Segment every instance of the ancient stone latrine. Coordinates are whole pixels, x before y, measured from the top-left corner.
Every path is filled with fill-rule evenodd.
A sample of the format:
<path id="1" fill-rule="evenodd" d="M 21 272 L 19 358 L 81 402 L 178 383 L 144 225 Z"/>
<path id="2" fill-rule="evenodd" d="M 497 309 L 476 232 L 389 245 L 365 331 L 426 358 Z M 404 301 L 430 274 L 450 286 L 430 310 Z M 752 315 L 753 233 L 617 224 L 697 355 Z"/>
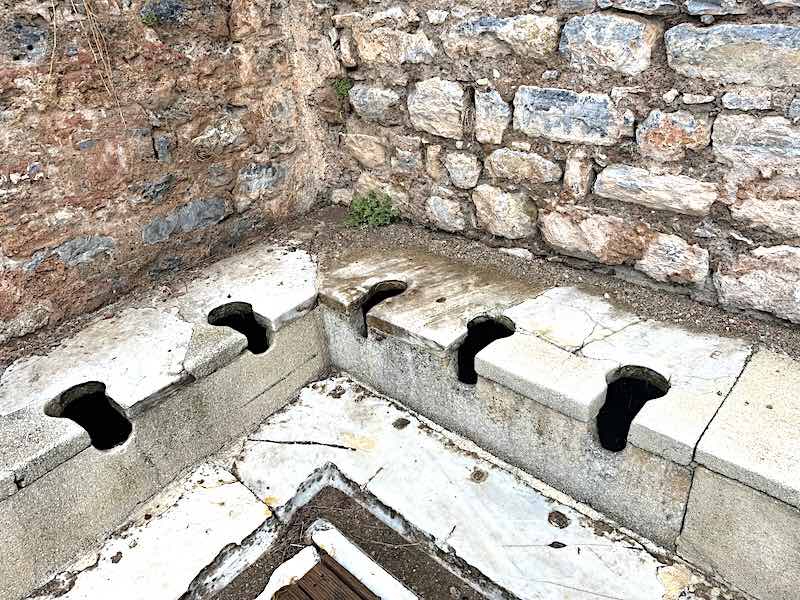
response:
<path id="1" fill-rule="evenodd" d="M 3 124 L 0 163 L 0 341 L 23 335 L 108 302 L 141 283 L 181 269 L 314 204 L 342 203 L 375 190 L 389 195 L 402 217 L 439 229 L 606 269 L 621 276 L 736 309 L 754 310 L 800 323 L 800 192 L 796 176 L 800 160 L 800 14 L 797 0 L 722 1 L 622 0 L 555 0 L 539 3 L 469 1 L 457 5 L 412 1 L 372 3 L 248 0 L 27 0 L 3 3 L 0 15 L 0 107 Z"/>

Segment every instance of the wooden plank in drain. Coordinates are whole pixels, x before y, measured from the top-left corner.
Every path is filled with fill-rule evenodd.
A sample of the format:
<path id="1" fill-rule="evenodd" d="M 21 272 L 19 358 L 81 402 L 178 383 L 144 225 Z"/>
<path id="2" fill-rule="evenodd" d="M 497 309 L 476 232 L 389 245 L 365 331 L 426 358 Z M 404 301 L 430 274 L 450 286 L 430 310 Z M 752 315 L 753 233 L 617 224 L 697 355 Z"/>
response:
<path id="1" fill-rule="evenodd" d="M 322 561 L 294 584 L 279 591 L 275 596 L 275 600 L 379 600 L 379 598 L 371 592 L 353 576 L 327 554 L 322 554 Z"/>

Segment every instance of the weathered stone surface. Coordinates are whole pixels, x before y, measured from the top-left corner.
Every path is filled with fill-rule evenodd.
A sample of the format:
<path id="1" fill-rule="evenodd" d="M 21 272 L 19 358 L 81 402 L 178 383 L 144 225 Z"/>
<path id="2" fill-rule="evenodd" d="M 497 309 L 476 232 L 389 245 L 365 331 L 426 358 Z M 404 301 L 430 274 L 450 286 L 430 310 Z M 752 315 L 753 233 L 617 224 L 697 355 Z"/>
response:
<path id="1" fill-rule="evenodd" d="M 641 122 L 636 132 L 636 139 L 641 153 L 645 156 L 664 161 L 676 161 L 685 158 L 685 149 L 700 150 L 708 146 L 711 140 L 711 125 L 707 118 L 698 117 L 687 111 L 678 111 L 670 113 L 665 113 L 660 110 L 652 110 L 645 120 Z"/>
<path id="2" fill-rule="evenodd" d="M 420 168 L 422 164 L 422 156 L 420 150 L 406 150 L 402 148 L 396 148 L 395 154 L 391 159 L 391 164 L 393 172 L 409 175 L 415 174 Z"/>
<path id="3" fill-rule="evenodd" d="M 352 87 L 349 93 L 349 101 L 356 113 L 361 117 L 367 120 L 390 124 L 396 123 L 399 118 L 399 109 L 400 96 L 392 89 L 358 83 Z"/>
<path id="4" fill-rule="evenodd" d="M 446 172 L 443 166 L 442 159 L 442 153 L 443 149 L 441 145 L 433 144 L 426 147 L 425 152 L 425 171 L 430 177 L 436 181 L 442 181 L 442 179 L 446 177 Z"/>
<path id="5" fill-rule="evenodd" d="M 524 152 L 505 148 L 501 148 L 491 153 L 485 160 L 485 166 L 488 175 L 493 178 L 510 180 L 516 183 L 546 183 L 559 181 L 562 174 L 561 168 L 556 164 L 533 152 Z"/>
<path id="6" fill-rule="evenodd" d="M 695 105 L 706 104 L 714 102 L 716 98 L 714 95 L 698 94 L 684 93 L 681 97 L 682 103 L 686 105 Z"/>
<path id="7" fill-rule="evenodd" d="M 410 203 L 408 194 L 398 187 L 380 179 L 368 173 L 362 173 L 359 177 L 354 187 L 354 193 L 362 196 L 374 191 L 381 192 L 389 196 L 392 202 L 393 207 L 399 210 L 405 216 L 409 216 L 409 211 Z"/>
<path id="8" fill-rule="evenodd" d="M 800 126 L 794 126 L 784 117 L 756 117 L 748 115 L 720 115 L 715 121 L 712 136 L 712 147 L 718 159 L 732 166 L 735 170 L 748 169 L 756 170 L 769 175 L 776 169 L 800 170 Z"/>
<path id="9" fill-rule="evenodd" d="M 482 184 L 476 188 L 472 195 L 476 210 L 479 226 L 494 235 L 511 239 L 520 239 L 534 234 L 536 230 L 536 207 L 523 192 L 506 192 L 499 188 L 486 184 Z"/>
<path id="10" fill-rule="evenodd" d="M 617 142 L 625 130 L 624 117 L 608 95 L 592 93 L 577 93 L 567 89 L 520 86 L 515 94 L 514 103 L 514 128 L 528 136 L 541 137 L 560 142 L 611 145 Z"/>
<path id="11" fill-rule="evenodd" d="M 594 172 L 592 162 L 585 150 L 579 149 L 570 152 L 565 163 L 563 186 L 564 195 L 568 198 L 574 201 L 578 201 L 586 197 L 591 190 L 594 179 Z"/>
<path id="12" fill-rule="evenodd" d="M 522 57 L 542 60 L 546 59 L 555 51 L 558 39 L 558 22 L 554 17 L 535 15 L 521 15 L 507 18 L 488 16 L 473 17 L 451 27 L 441 38 L 446 54 L 452 58 L 467 56 L 475 56 L 485 58 L 494 58 L 512 54 Z"/>
<path id="13" fill-rule="evenodd" d="M 711 206 L 718 198 L 717 185 L 703 182 L 681 175 L 654 175 L 644 169 L 623 165 L 612 165 L 603 170 L 598 176 L 593 191 L 601 197 L 619 201 L 632 203 L 658 210 L 666 210 L 694 216 L 708 215 Z"/>
<path id="14" fill-rule="evenodd" d="M 773 600 L 794 600 L 797 596 L 797 583 L 800 577 L 800 511 L 767 495 L 699 466 L 696 471 L 689 498 L 684 527 L 678 542 L 679 555 L 709 571 L 713 571 L 755 597 Z"/>
<path id="15" fill-rule="evenodd" d="M 64 263 L 68 266 L 73 266 L 89 262 L 95 259 L 98 255 L 105 254 L 110 255 L 116 244 L 112 237 L 104 236 L 92 235 L 94 236 L 83 236 L 71 239 L 56 247 L 53 251 L 59 258 Z"/>
<path id="16" fill-rule="evenodd" d="M 745 83 L 775 87 L 793 85 L 800 79 L 800 27 L 775 24 L 756 24 L 752 25 L 724 24 L 703 28 L 682 24 L 668 30 L 664 36 L 669 65 L 682 75 L 727 83 Z"/>
<path id="17" fill-rule="evenodd" d="M 800 239 L 800 182 L 797 177 L 778 176 L 764 181 L 758 181 L 739 187 L 737 201 L 730 207 L 733 219 L 746 224 L 750 227 L 772 232 L 783 236 L 787 239 Z"/>
<path id="18" fill-rule="evenodd" d="M 587 213 L 579 211 L 540 213 L 539 223 L 542 234 L 547 243 L 560 252 L 574 257 L 601 262 L 607 264 L 621 264 L 639 259 L 642 255 L 645 247 L 653 235 L 645 225 L 633 226 L 618 217 Z"/>
<path id="19" fill-rule="evenodd" d="M 362 61 L 368 64 L 399 66 L 405 64 L 431 63 L 436 53 L 435 45 L 424 32 L 408 33 L 387 27 L 380 27 L 367 31 L 359 29 L 354 30 L 354 38 Z"/>
<path id="20" fill-rule="evenodd" d="M 426 207 L 427 215 L 432 225 L 445 231 L 452 232 L 460 232 L 465 230 L 467 225 L 462 203 L 456 199 L 443 195 L 434 195 L 429 197 L 426 202 Z"/>
<path id="21" fill-rule="evenodd" d="M 186 233 L 193 230 L 205 228 L 220 222 L 225 217 L 227 210 L 225 202 L 221 197 L 202 200 L 197 200 L 184 205 L 165 216 L 157 217 L 144 227 L 142 231 L 142 239 L 147 244 L 153 244 L 165 241 L 175 233 Z"/>
<path id="22" fill-rule="evenodd" d="M 444 10 L 427 10 L 426 14 L 428 21 L 433 25 L 438 25 L 444 23 L 449 15 L 449 12 Z"/>
<path id="23" fill-rule="evenodd" d="M 624 11 L 650 15 L 668 15 L 677 14 L 681 11 L 679 5 L 669 0 L 598 0 L 598 6 L 601 8 L 613 8 Z"/>
<path id="24" fill-rule="evenodd" d="M 511 121 L 512 113 L 511 108 L 495 89 L 487 92 L 475 91 L 475 134 L 478 142 L 492 144 L 502 144 L 503 134 Z"/>
<path id="25" fill-rule="evenodd" d="M 790 121 L 794 124 L 800 123 L 800 97 L 795 97 L 792 101 L 789 106 L 787 111 L 787 115 Z"/>
<path id="26" fill-rule="evenodd" d="M 229 152 L 242 148 L 249 140 L 246 130 L 239 119 L 226 115 L 206 128 L 201 134 L 192 140 L 192 144 L 200 150 L 213 155 Z"/>
<path id="27" fill-rule="evenodd" d="M 463 135 L 463 116 L 466 101 L 464 89 L 458 83 L 437 78 L 432 78 L 418 82 L 408 97 L 408 108 L 412 124 L 417 129 L 439 136 L 454 139 L 461 139 Z"/>
<path id="28" fill-rule="evenodd" d="M 736 385 L 725 401 L 698 445 L 696 456 L 697 462 L 721 474 L 741 482 L 800 509 L 800 464 L 796 459 L 797 432 L 800 428 L 800 406 L 795 400 L 800 394 L 800 364 L 786 356 L 763 350 L 755 354 L 742 373 Z"/>
<path id="29" fill-rule="evenodd" d="M 596 0 L 558 0 L 558 8 L 560 12 L 567 13 L 589 12 L 594 10 L 597 6 Z"/>
<path id="30" fill-rule="evenodd" d="M 722 97 L 722 103 L 725 108 L 733 110 L 767 110 L 771 107 L 772 95 L 772 91 L 767 88 L 748 86 L 726 92 Z"/>
<path id="31" fill-rule="evenodd" d="M 376 168 L 384 165 L 386 161 L 386 150 L 380 138 L 373 136 L 362 134 L 342 134 L 342 141 L 345 149 L 361 164 L 367 168 Z"/>
<path id="32" fill-rule="evenodd" d="M 285 166 L 272 162 L 264 163 L 251 163 L 241 168 L 238 174 L 235 201 L 238 212 L 248 209 L 254 201 L 273 195 L 280 189 L 281 184 L 285 181 L 287 173 Z"/>
<path id="33" fill-rule="evenodd" d="M 769 247 L 759 247 L 747 254 L 739 255 L 732 264 L 719 268 L 713 277 L 720 297 L 720 302 L 725 306 L 743 309 L 755 309 L 773 314 L 796 323 L 800 323 L 800 248 L 784 245 Z"/>
<path id="34" fill-rule="evenodd" d="M 709 272 L 709 252 L 698 245 L 691 245 L 678 236 L 665 234 L 657 234 L 647 245 L 641 259 L 635 263 L 635 268 L 656 280 L 662 282 L 697 285 L 704 282 Z"/>
<path id="35" fill-rule="evenodd" d="M 761 0 L 762 5 L 767 8 L 800 8 L 800 0 Z"/>
<path id="36" fill-rule="evenodd" d="M 751 12 L 751 6 L 747 0 L 687 0 L 685 4 L 687 12 L 691 15 L 716 16 L 734 14 L 746 14 Z"/>
<path id="37" fill-rule="evenodd" d="M 472 154 L 459 152 L 447 153 L 444 162 L 445 167 L 450 177 L 451 182 L 457 187 L 463 189 L 469 189 L 474 188 L 478 181 L 481 171 L 481 166 L 476 156 Z"/>
<path id="38" fill-rule="evenodd" d="M 649 67 L 651 54 L 654 45 L 660 36 L 660 28 L 655 24 L 640 17 L 623 15 L 614 13 L 593 13 L 588 15 L 573 17 L 566 23 L 562 31 L 559 51 L 570 63 L 572 67 L 581 70 L 604 67 L 629 75 L 639 74 Z"/>

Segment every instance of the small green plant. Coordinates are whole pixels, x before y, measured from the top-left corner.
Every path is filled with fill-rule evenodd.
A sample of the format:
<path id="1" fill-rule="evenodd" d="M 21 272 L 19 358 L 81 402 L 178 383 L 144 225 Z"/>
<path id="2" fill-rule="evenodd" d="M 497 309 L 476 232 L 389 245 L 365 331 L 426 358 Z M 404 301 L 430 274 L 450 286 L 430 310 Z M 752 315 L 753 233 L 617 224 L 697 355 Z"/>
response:
<path id="1" fill-rule="evenodd" d="M 333 87 L 337 95 L 341 100 L 348 96 L 349 93 L 353 86 L 353 82 L 349 79 L 345 78 L 341 79 L 334 80 Z"/>
<path id="2" fill-rule="evenodd" d="M 366 226 L 375 227 L 384 226 L 390 224 L 398 218 L 398 214 L 392 203 L 391 199 L 387 194 L 375 190 L 371 190 L 365 195 L 354 195 L 351 202 L 348 215 L 345 221 L 345 225 L 353 227 Z"/>
<path id="3" fill-rule="evenodd" d="M 140 16 L 141 18 L 141 22 L 146 26 L 151 28 L 155 26 L 159 23 L 159 19 L 154 11 L 148 11 L 146 12 L 142 12 Z"/>

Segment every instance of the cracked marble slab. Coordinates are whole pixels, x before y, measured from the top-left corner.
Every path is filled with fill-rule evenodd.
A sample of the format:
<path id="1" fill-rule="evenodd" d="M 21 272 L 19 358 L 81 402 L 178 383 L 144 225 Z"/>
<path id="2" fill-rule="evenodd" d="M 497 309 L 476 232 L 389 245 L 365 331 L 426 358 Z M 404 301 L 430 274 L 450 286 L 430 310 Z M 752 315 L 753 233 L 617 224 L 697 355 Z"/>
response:
<path id="1" fill-rule="evenodd" d="M 664 397 L 648 401 L 632 422 L 628 440 L 634 445 L 684 465 L 690 463 L 699 440 L 742 371 L 752 350 L 750 345 L 741 340 L 694 332 L 649 320 L 631 325 L 608 337 L 588 344 L 578 353 L 584 357 L 613 363 L 615 367 L 629 365 L 650 368 L 669 380 L 670 388 Z"/>
<path id="2" fill-rule="evenodd" d="M 317 266 L 313 258 L 305 251 L 289 246 L 276 246 L 267 244 L 257 246 L 206 267 L 186 288 L 181 294 L 169 302 L 168 306 L 176 308 L 184 320 L 195 323 L 206 323 L 209 312 L 222 305 L 233 302 L 243 302 L 251 304 L 254 311 L 268 321 L 273 331 L 311 310 L 316 302 L 317 292 Z"/>
<path id="3" fill-rule="evenodd" d="M 467 323 L 475 317 L 486 314 L 497 314 L 540 293 L 541 289 L 488 269 L 461 263 L 423 252 L 400 249 L 391 255 L 376 255 L 369 251 L 359 251 L 342 258 L 339 264 L 321 275 L 320 301 L 330 307 L 348 313 L 355 311 L 372 286 L 383 281 L 396 280 L 408 284 L 406 291 L 375 306 L 368 314 L 369 325 L 414 344 L 438 351 L 452 350 L 467 334 Z"/>
<path id="4" fill-rule="evenodd" d="M 172 600 L 181 597 L 196 574 L 214 559 L 226 545 L 239 543 L 270 515 L 264 506 L 230 473 L 216 466 L 205 464 L 196 468 L 189 476 L 175 482 L 140 509 L 128 525 L 109 537 L 98 552 L 82 558 L 51 582 L 52 591 L 35 597 L 42 599 L 81 600 L 131 599 Z"/>
<path id="5" fill-rule="evenodd" d="M 629 326 L 640 321 L 639 317 L 615 306 L 601 297 L 574 287 L 551 288 L 536 297 L 504 311 L 505 315 L 514 321 L 518 330 L 530 332 L 567 351 L 574 352 L 590 342 L 600 340 Z"/>
<path id="6" fill-rule="evenodd" d="M 156 393 L 180 381 L 186 375 L 183 364 L 194 326 L 169 312 L 150 308 L 135 309 L 131 308 L 110 319 L 99 320 L 70 338 L 44 356 L 33 356 L 20 359 L 11 364 L 0 377 L 0 418 L 30 405 L 40 408 L 72 386 L 92 381 L 99 381 L 107 385 L 107 395 L 127 410 Z"/>
<path id="7" fill-rule="evenodd" d="M 234 468 L 243 483 L 270 507 L 282 506 L 290 501 L 308 474 L 327 462 L 332 462 L 347 476 L 418 527 L 434 536 L 441 547 L 452 551 L 520 598 L 562 600 L 566 597 L 582 600 L 610 597 L 628 600 L 662 600 L 666 598 L 697 598 L 691 590 L 703 578 L 678 562 L 668 567 L 636 541 L 543 493 L 528 484 L 532 480 L 505 469 L 469 443 L 439 430 L 344 377 L 318 382 L 304 389 L 296 403 L 266 420 L 244 445 Z"/>

